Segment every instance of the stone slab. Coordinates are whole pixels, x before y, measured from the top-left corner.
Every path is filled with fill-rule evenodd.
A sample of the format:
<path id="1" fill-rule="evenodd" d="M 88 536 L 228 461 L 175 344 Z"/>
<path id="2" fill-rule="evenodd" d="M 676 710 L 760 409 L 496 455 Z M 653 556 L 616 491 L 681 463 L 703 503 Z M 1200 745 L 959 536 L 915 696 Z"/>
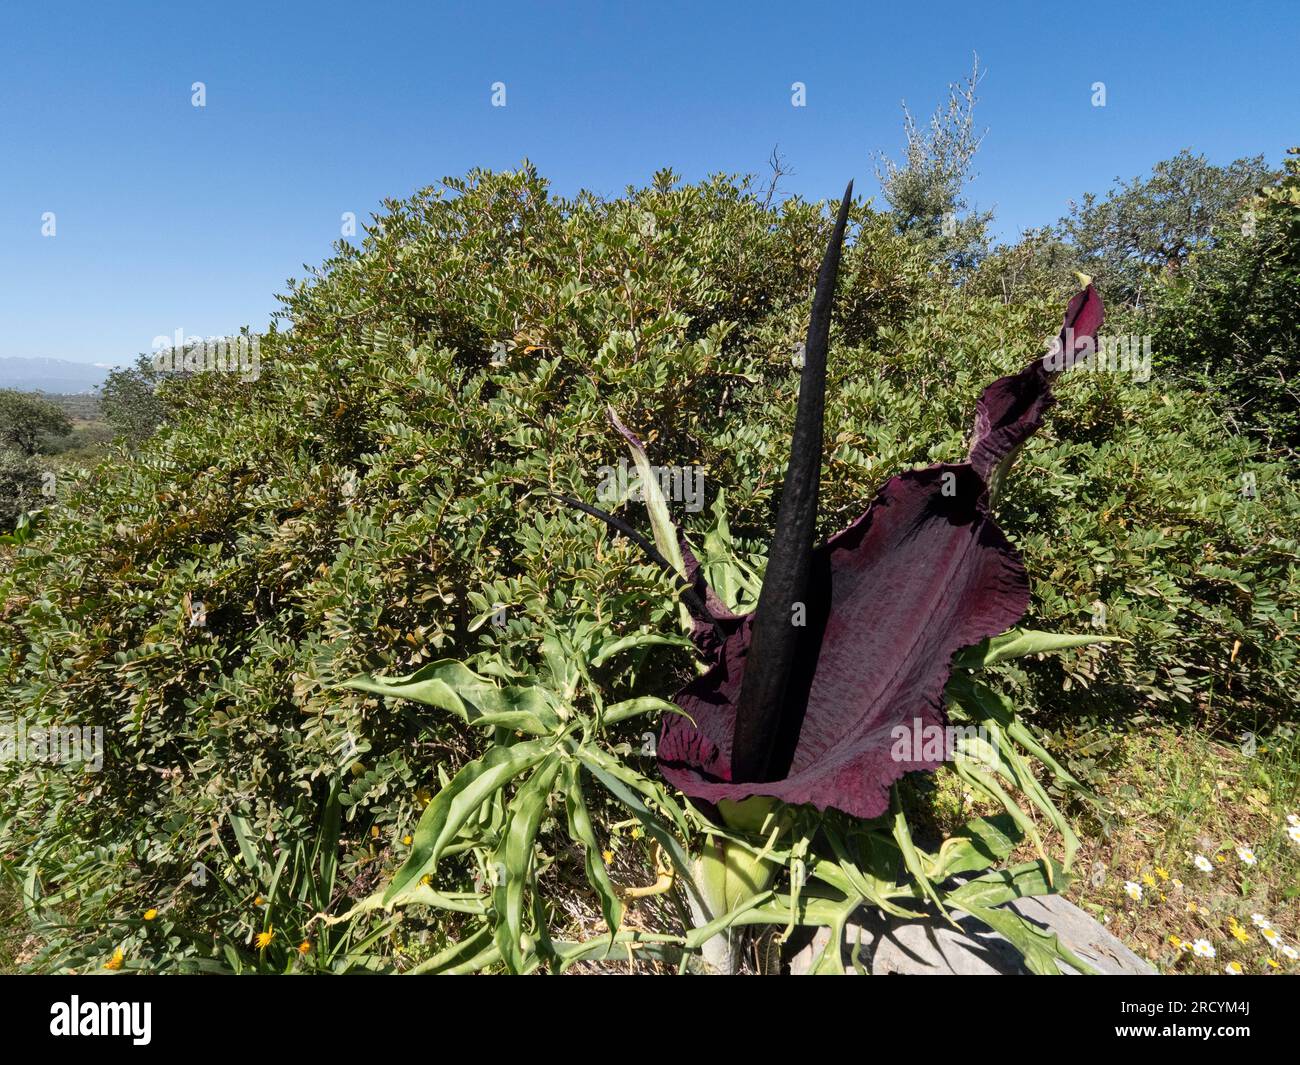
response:
<path id="1" fill-rule="evenodd" d="M 847 971 L 852 971 L 854 953 L 860 966 L 873 975 L 1019 975 L 1028 973 L 1018 952 L 1006 939 L 963 914 L 953 912 L 961 931 L 944 921 L 898 919 L 871 908 L 846 927 L 840 950 Z M 1155 970 L 1084 911 L 1058 894 L 1020 899 L 1007 906 L 1046 931 L 1056 933 L 1062 945 L 1103 975 L 1155 974 Z M 823 928 L 789 960 L 791 974 L 807 973 L 812 963 L 829 940 L 830 930 Z M 1074 974 L 1074 968 L 1061 964 L 1063 972 Z"/>

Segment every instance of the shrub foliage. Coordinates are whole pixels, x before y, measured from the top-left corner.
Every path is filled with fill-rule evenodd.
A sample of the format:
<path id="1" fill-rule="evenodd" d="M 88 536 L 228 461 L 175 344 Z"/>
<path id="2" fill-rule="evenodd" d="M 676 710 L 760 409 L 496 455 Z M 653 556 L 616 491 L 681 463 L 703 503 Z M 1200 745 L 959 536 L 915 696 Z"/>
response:
<path id="1" fill-rule="evenodd" d="M 668 586 L 624 543 L 554 500 L 556 493 L 588 499 L 625 451 L 604 415 L 607 403 L 647 441 L 653 462 L 703 467 L 709 505 L 724 488 L 733 537 L 761 568 L 797 392 L 796 354 L 829 221 L 824 205 L 794 200 L 768 209 L 750 183 L 721 177 L 684 187 L 667 171 L 619 199 L 557 198 L 528 166 L 514 173 L 477 172 L 387 204 L 359 247 L 346 245 L 283 296 L 283 322 L 262 337 L 260 378 L 199 374 L 166 390 L 167 418 L 151 439 L 61 487 L 30 542 L 0 548 L 0 672 L 6 719 L 103 727 L 106 751 L 102 772 L 16 761 L 0 766 L 0 853 L 40 928 L 43 968 L 93 966 L 123 947 L 127 965 L 152 968 L 397 966 L 441 949 L 457 929 L 375 914 L 372 923 L 326 924 L 393 873 L 427 796 L 474 754 L 479 735 L 447 715 L 332 686 L 362 671 L 407 673 L 434 659 L 493 653 L 506 669 L 535 669 L 554 624 L 595 626 L 611 636 L 675 624 Z M 1079 370 L 1061 383 L 1061 408 L 1023 455 L 999 522 L 1022 546 L 1034 584 L 1034 628 L 1086 633 L 1103 605 L 1106 631 L 1129 641 L 1021 663 L 1001 678 L 1022 705 L 1049 715 L 1195 713 L 1259 728 L 1285 714 L 1298 681 L 1299 498 L 1284 466 L 1251 437 L 1234 434 L 1202 393 L 1158 373 L 1150 382 Z M 964 454 L 965 420 L 982 385 L 1035 357 L 1060 318 L 1055 299 L 954 284 L 920 244 L 862 203 L 855 205 L 833 328 L 821 532 L 834 533 L 894 471 Z M 680 648 L 648 647 L 596 676 L 609 701 L 671 692 L 691 663 Z M 481 871 L 465 855 L 439 866 L 445 890 L 471 891 Z M 580 885 L 582 855 L 555 847 L 549 877 Z M 654 880 L 651 856 L 628 846 L 631 875 Z M 626 757 L 635 763 L 644 727 L 626 725 Z M 627 842 L 626 829 L 599 822 L 600 843 Z M 599 913 L 598 902 L 573 887 L 576 908 Z M 688 531 L 706 519 L 675 505 Z"/>

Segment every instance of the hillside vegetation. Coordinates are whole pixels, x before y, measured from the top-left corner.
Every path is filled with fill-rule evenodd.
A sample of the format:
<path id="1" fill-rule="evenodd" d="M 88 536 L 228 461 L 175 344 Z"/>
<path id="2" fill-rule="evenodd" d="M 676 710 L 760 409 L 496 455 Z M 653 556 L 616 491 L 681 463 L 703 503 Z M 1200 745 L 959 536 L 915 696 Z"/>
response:
<path id="1" fill-rule="evenodd" d="M 261 376 L 202 373 L 162 383 L 158 430 L 59 480 L 57 497 L 0 556 L 0 674 L 6 720 L 103 727 L 105 759 L 97 774 L 22 761 L 0 764 L 0 855 L 35 935 L 23 963 L 47 971 L 101 966 L 121 950 L 127 967 L 165 969 L 408 967 L 457 937 L 456 922 L 369 915 L 343 926 L 325 925 L 392 874 L 427 797 L 476 751 L 477 731 L 407 704 L 330 687 L 362 671 L 406 673 L 433 659 L 492 652 L 508 671 L 539 661 L 549 628 L 590 624 L 611 635 L 676 624 L 668 587 L 637 551 L 553 497 L 595 499 L 602 472 L 627 454 L 606 416 L 607 404 L 646 441 L 653 462 L 703 469 L 704 511 L 671 505 L 688 533 L 702 529 L 723 492 L 732 534 L 760 569 L 775 510 L 799 378 L 794 363 L 830 222 L 826 205 L 793 199 L 772 206 L 751 182 L 721 177 L 687 186 L 668 173 L 618 199 L 558 198 L 528 165 L 513 173 L 476 172 L 385 205 L 359 248 L 347 245 L 283 295 L 283 320 L 260 338 Z M 1294 715 L 1300 675 L 1300 502 L 1294 464 L 1296 178 L 1256 205 L 1262 247 L 1227 238 L 1193 250 L 1177 271 L 1154 270 L 1139 304 L 1103 286 L 1114 332 L 1156 336 L 1152 374 L 1079 370 L 1062 379 L 1059 405 L 1021 457 L 998 519 L 1023 552 L 1033 583 L 1032 627 L 1072 633 L 1103 629 L 1127 642 L 1017 662 L 998 681 L 1083 776 L 1105 774 L 1065 733 L 1157 721 L 1225 739 L 1250 731 L 1266 744 Z M 963 455 L 975 398 L 984 385 L 1042 354 L 1084 253 L 1037 255 L 1033 238 L 968 265 L 900 226 L 893 212 L 855 202 L 832 330 L 821 533 L 835 533 L 895 471 Z M 691 669 L 686 651 L 662 646 L 597 671 L 610 698 L 670 694 Z M 581 878 L 582 857 L 542 826 L 554 926 L 589 923 L 600 909 Z M 653 881 L 653 856 L 625 826 L 596 825 L 627 880 Z M 440 866 L 443 890 L 471 892 L 482 872 L 468 853 Z M 639 737 L 653 722 L 626 725 L 626 759 L 649 769 Z M 645 908 L 637 919 L 651 925 L 672 918 Z M 623 516 L 645 528 L 643 511 L 630 503 Z"/>

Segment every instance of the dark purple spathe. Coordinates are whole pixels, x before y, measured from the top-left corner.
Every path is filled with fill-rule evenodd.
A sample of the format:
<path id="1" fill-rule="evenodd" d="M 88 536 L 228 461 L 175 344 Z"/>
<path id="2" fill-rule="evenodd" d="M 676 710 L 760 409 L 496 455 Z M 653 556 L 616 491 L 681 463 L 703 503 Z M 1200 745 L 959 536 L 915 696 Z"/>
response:
<path id="1" fill-rule="evenodd" d="M 708 802 L 762 795 L 872 818 L 887 811 L 890 785 L 907 771 L 937 768 L 937 762 L 893 760 L 895 726 L 944 725 L 942 697 L 955 651 L 1013 627 L 1030 603 L 1024 565 L 989 515 L 988 481 L 1000 463 L 1036 431 L 1052 401 L 1051 388 L 1059 365 L 1071 365 L 1076 345 L 1090 347 L 1104 316 L 1100 299 L 1091 284 L 1068 304 L 1060 340 L 1066 359 L 1047 357 L 989 386 L 980 397 L 967 461 L 907 472 L 890 479 L 858 520 L 812 553 L 806 596 L 806 626 L 798 630 L 797 655 L 783 705 L 774 770 L 766 780 L 733 781 L 731 748 L 754 616 L 735 617 L 723 610 L 688 557 L 689 575 L 719 624 L 696 626 L 697 644 L 712 667 L 674 698 L 693 721 L 676 715 L 665 718 L 658 749 L 662 775 L 685 794 Z"/>

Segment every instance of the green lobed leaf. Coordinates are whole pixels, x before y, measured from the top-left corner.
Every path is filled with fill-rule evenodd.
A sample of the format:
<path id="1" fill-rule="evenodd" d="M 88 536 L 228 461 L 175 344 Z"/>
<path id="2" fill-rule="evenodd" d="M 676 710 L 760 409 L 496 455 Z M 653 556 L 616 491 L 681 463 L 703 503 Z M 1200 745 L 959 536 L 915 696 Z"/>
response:
<path id="1" fill-rule="evenodd" d="M 1102 643 L 1123 643 L 1128 642 L 1119 637 L 1094 634 L 1077 635 L 1050 633 L 1014 628 L 961 650 L 953 659 L 953 668 L 982 669 L 999 662 L 1021 657 Z"/>
<path id="2" fill-rule="evenodd" d="M 394 876 L 384 895 L 385 904 L 391 903 L 409 886 L 435 870 L 439 857 L 467 822 L 510 781 L 543 760 L 554 747 L 535 739 L 510 746 L 494 746 L 482 757 L 464 766 L 427 806 L 413 835 L 411 851 L 406 861 Z"/>
<path id="3" fill-rule="evenodd" d="M 388 678 L 363 674 L 342 683 L 340 687 L 396 698 L 408 699 L 449 711 L 468 724 L 507 728 L 535 735 L 548 735 L 558 727 L 560 722 L 545 691 L 534 684 L 502 688 L 492 680 L 476 673 L 459 660 L 444 659 L 427 664 L 411 674 Z"/>
<path id="4" fill-rule="evenodd" d="M 1008 868 L 995 870 L 967 882 L 945 893 L 946 901 L 967 911 L 971 906 L 994 907 L 1019 898 L 1056 893 L 1068 885 L 1069 876 L 1051 860 L 1025 863 Z"/>
<path id="5" fill-rule="evenodd" d="M 1021 954 L 1029 970 L 1038 975 L 1062 975 L 1057 961 L 1063 961 L 1085 975 L 1096 975 L 1092 967 L 1060 944 L 1057 933 L 1049 933 L 1012 910 L 974 906 L 967 908 L 967 912 L 1006 938 Z"/>
<path id="6" fill-rule="evenodd" d="M 1010 815 L 1003 814 L 988 818 L 976 818 L 970 821 L 956 833 L 945 840 L 928 869 L 931 879 L 938 883 L 958 874 L 979 871 L 1006 859 L 1023 836 Z"/>
<path id="7" fill-rule="evenodd" d="M 547 757 L 518 790 L 508 807 L 506 830 L 492 858 L 497 877 L 493 892 L 496 921 L 495 939 L 508 968 L 515 974 L 523 971 L 527 952 L 522 945 L 523 932 L 522 920 L 525 891 L 529 884 L 534 854 L 534 844 L 540 824 L 547 810 L 553 787 L 562 766 L 561 757 L 557 752 Z"/>
<path id="8" fill-rule="evenodd" d="M 582 790 L 580 767 L 571 761 L 565 764 L 563 784 L 570 835 L 584 848 L 585 868 L 588 882 L 596 893 L 608 928 L 613 934 L 621 928 L 624 915 L 624 906 L 609 877 L 602 856 L 602 848 L 596 836 Z"/>

